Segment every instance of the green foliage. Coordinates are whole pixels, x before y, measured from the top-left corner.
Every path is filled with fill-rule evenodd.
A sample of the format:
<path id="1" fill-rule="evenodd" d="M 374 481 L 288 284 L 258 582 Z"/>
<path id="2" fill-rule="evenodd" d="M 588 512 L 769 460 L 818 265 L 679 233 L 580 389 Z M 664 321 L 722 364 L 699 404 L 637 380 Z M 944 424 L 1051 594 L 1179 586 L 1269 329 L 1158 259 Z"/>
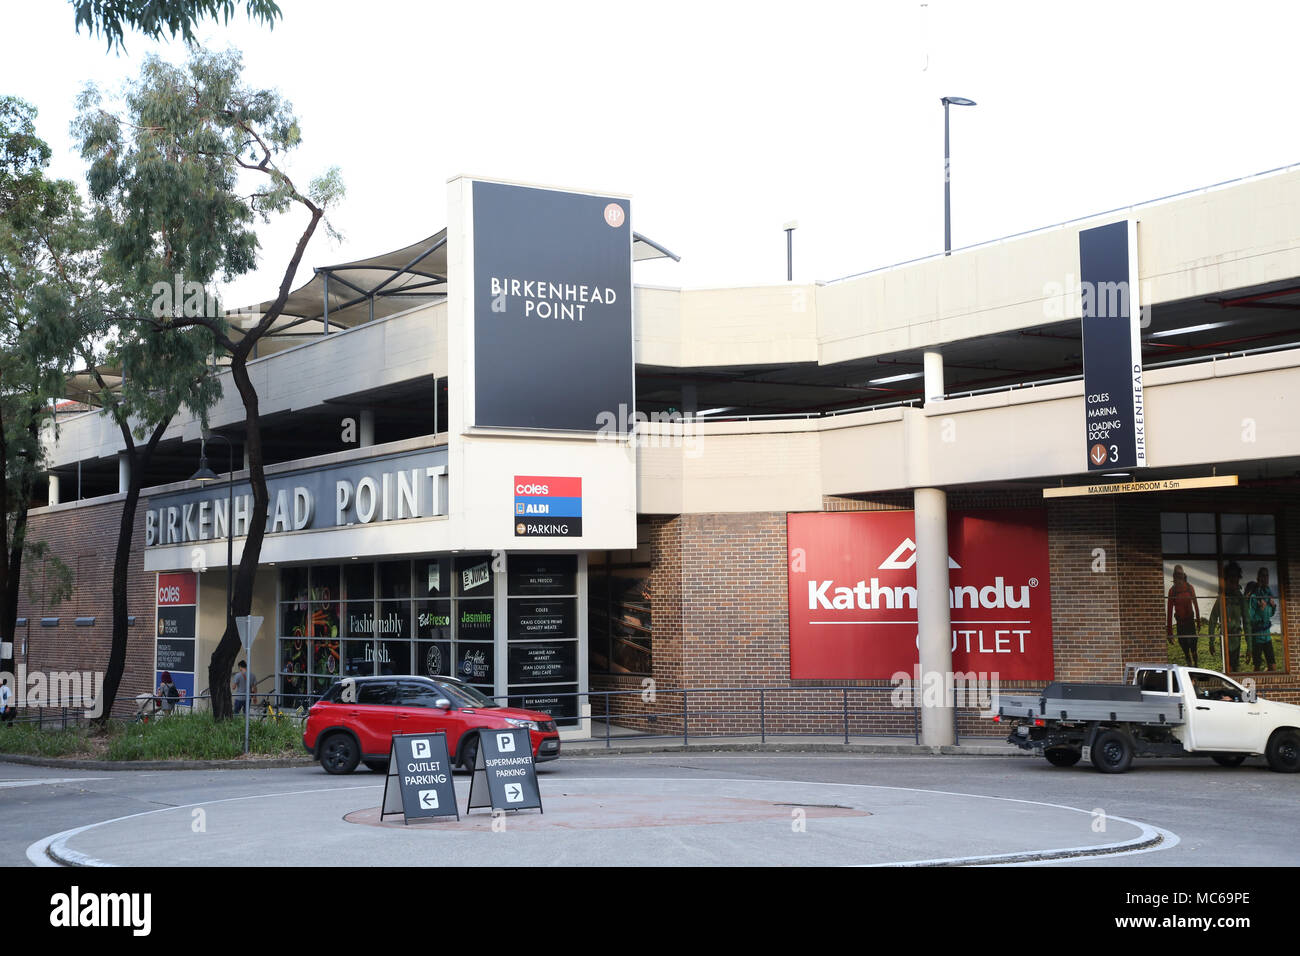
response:
<path id="1" fill-rule="evenodd" d="M 0 725 L 0 753 L 33 755 L 50 757 L 84 755 L 92 752 L 85 729 L 71 728 L 67 730 L 55 730 L 41 729 L 35 723 L 16 722 L 11 724 Z"/>
<path id="2" fill-rule="evenodd" d="M 35 111 L 25 103 L 9 98 L 0 100 L 0 374 L 0 459 L 3 463 L 3 577 L 7 582 L 18 569 L 7 566 L 10 553 L 20 557 L 31 548 L 25 540 L 25 513 L 44 465 L 43 430 L 52 423 L 52 401 L 62 396 L 87 324 L 76 286 L 94 271 L 95 257 L 93 244 L 74 184 L 45 178 L 44 169 L 50 149 L 35 135 Z"/>
<path id="3" fill-rule="evenodd" d="M 216 721 L 210 713 L 190 714 L 181 711 L 145 724 L 128 724 L 121 734 L 110 741 L 107 755 L 110 760 L 218 759 L 232 759 L 242 756 L 244 725 L 243 719 Z M 299 756 L 307 753 L 302 747 L 300 725 L 292 721 L 264 721 L 255 719 L 250 724 L 250 753 L 283 756 Z"/>
<path id="4" fill-rule="evenodd" d="M 35 126 L 36 108 L 20 99 L 9 96 L 0 96 L 0 215 L 4 215 L 29 190 L 43 181 L 42 171 L 49 161 L 51 153 L 49 146 L 36 135 Z"/>
<path id="5" fill-rule="evenodd" d="M 159 40 L 166 34 L 174 39 L 179 33 L 187 44 L 195 44 L 194 29 L 203 18 L 229 22 L 237 6 L 236 0 L 70 0 L 75 9 L 77 33 L 85 25 L 92 36 L 104 35 L 109 49 L 125 50 L 124 27 L 134 28 L 150 39 Z M 282 12 L 273 0 L 245 0 L 249 20 L 264 22 L 271 29 Z"/>
<path id="6" fill-rule="evenodd" d="M 40 729 L 35 723 L 17 722 L 0 726 L 0 753 L 48 756 L 92 756 L 121 761 L 190 759 L 197 760 L 237 759 L 243 755 L 243 719 L 218 722 L 208 713 L 190 714 L 183 711 L 145 724 L 110 721 L 103 727 L 79 726 L 65 730 Z M 250 754 L 283 757 L 306 756 L 302 743 L 302 725 L 295 720 L 254 720 L 250 724 Z"/>

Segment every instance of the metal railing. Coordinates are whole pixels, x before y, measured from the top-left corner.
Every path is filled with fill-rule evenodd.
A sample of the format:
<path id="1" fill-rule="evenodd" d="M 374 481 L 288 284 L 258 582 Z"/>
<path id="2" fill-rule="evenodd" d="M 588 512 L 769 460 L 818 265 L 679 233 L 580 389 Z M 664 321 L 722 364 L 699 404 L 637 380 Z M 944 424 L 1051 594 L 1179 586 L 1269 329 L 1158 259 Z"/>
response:
<path id="1" fill-rule="evenodd" d="M 545 695 L 547 699 L 572 700 L 574 705 L 561 715 L 551 714 L 558 727 L 579 726 L 585 721 L 605 724 L 603 737 L 607 750 L 620 741 L 678 739 L 687 746 L 692 739 L 735 738 L 756 738 L 763 744 L 770 738 L 828 737 L 849 744 L 852 737 L 908 738 L 919 744 L 921 729 L 919 706 L 896 707 L 890 702 L 893 686 L 836 685 L 799 687 L 779 686 L 654 689 L 652 697 L 646 698 L 647 689 L 599 690 Z M 614 702 L 636 697 L 651 709 L 614 710 Z M 492 697 L 509 706 L 527 706 L 525 693 Z M 808 707 L 797 707 L 782 697 L 806 700 L 811 697 L 826 698 Z M 959 741 L 959 713 L 970 708 L 953 708 L 954 742 Z M 681 730 L 657 732 L 660 725 L 675 723 Z M 710 700 L 720 695 L 731 695 L 727 703 Z M 898 723 L 910 724 L 910 732 L 899 732 Z M 850 699 L 866 697 L 866 709 Z M 750 707 L 739 706 L 736 699 L 753 701 Z M 721 730 L 720 721 L 733 721 L 733 726 Z M 592 701 L 601 701 L 602 709 L 596 712 Z M 875 728 L 868 723 L 875 718 L 882 719 Z M 776 729 L 801 724 L 802 729 Z M 870 701 L 871 697 L 883 697 L 884 701 Z M 588 709 L 581 707 L 585 697 Z"/>

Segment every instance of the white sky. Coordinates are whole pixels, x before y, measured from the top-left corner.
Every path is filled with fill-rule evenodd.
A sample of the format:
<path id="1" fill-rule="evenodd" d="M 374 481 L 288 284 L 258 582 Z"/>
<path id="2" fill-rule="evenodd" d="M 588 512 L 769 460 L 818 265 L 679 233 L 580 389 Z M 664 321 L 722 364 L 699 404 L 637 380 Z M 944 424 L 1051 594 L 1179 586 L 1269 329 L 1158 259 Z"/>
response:
<path id="1" fill-rule="evenodd" d="M 445 226 L 446 180 L 459 173 L 627 193 L 633 197 L 633 227 L 681 255 L 683 261 L 638 264 L 636 282 L 689 287 L 782 282 L 785 275 L 784 222 L 795 218 L 795 280 L 828 279 L 942 251 L 942 95 L 968 96 L 980 105 L 953 111 L 953 240 L 956 247 L 1300 161 L 1300 123 L 1295 122 L 1295 51 L 1300 3 L 1038 2 L 713 3 L 660 0 L 638 3 L 439 3 L 395 1 L 279 0 L 285 16 L 272 32 L 248 23 L 241 9 L 229 27 L 206 23 L 201 32 L 210 46 L 243 49 L 248 83 L 278 88 L 297 108 L 305 140 L 288 167 L 301 184 L 331 165 L 341 166 L 349 197 L 331 218 L 346 239 L 340 247 L 318 232 L 297 281 L 310 277 L 310 267 L 385 252 Z M 76 33 L 70 3 L 8 3 L 4 16 L 0 93 L 20 96 L 39 107 L 39 132 L 55 149 L 52 173 L 81 181 L 83 169 L 67 135 L 76 93 L 86 81 L 113 85 L 134 74 L 148 50 L 183 61 L 182 44 L 154 45 L 128 34 L 126 55 L 107 54 L 103 40 Z M 304 216 L 262 228 L 263 268 L 224 290 L 227 304 L 246 304 L 272 295 Z"/>

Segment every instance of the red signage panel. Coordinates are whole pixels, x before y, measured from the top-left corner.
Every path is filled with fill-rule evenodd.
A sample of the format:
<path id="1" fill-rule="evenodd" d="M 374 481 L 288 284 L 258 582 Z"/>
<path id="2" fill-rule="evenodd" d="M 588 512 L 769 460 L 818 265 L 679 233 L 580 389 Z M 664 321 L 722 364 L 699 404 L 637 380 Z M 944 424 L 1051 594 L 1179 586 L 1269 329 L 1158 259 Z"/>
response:
<path id="1" fill-rule="evenodd" d="M 533 476 L 515 476 L 514 496 L 523 497 L 581 497 L 581 477 Z"/>
<path id="2" fill-rule="evenodd" d="M 912 511 L 788 514 L 789 608 L 791 677 L 795 679 L 887 679 L 899 672 L 911 673 L 918 662 L 914 519 Z M 949 596 L 954 671 L 998 673 L 1001 680 L 1051 680 L 1053 673 L 1048 545 L 1044 510 L 992 510 L 949 513 Z"/>
<path id="3" fill-rule="evenodd" d="M 175 573 L 158 573 L 157 597 L 159 606 L 180 606 L 196 604 L 197 582 L 197 575 L 193 572 L 179 572 Z"/>

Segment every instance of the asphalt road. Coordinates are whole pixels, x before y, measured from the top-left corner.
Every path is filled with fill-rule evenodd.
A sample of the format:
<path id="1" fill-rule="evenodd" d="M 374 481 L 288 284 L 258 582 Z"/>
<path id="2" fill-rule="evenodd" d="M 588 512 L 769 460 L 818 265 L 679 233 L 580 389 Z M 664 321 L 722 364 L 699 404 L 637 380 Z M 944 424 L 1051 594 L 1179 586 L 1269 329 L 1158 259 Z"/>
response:
<path id="1" fill-rule="evenodd" d="M 1300 863 L 1300 839 L 1294 827 L 1300 775 L 1274 774 L 1255 758 L 1233 770 L 1200 760 L 1139 760 L 1127 775 L 1102 775 L 1086 767 L 1052 768 L 1045 761 L 997 757 L 700 752 L 608 757 L 567 757 L 538 769 L 551 820 L 518 820 L 540 861 L 578 863 L 887 863 L 1121 843 L 1153 829 L 1165 835 L 1154 847 L 1079 859 L 1051 859 L 1048 865 L 1145 867 L 1294 866 Z M 361 853 L 365 863 L 404 862 L 401 844 L 424 838 L 415 832 L 342 821 L 344 813 L 378 805 L 384 777 L 364 771 L 345 777 L 329 776 L 315 766 L 275 770 L 169 771 L 76 771 L 0 763 L 0 866 L 29 866 L 28 847 L 63 830 L 127 818 L 69 839 L 66 845 L 111 863 L 149 863 L 156 847 L 195 847 L 190 831 L 197 807 L 221 821 L 228 808 L 247 808 L 239 844 L 250 849 L 246 861 L 275 866 L 292 846 L 307 854 L 336 831 L 339 849 Z M 445 862 L 477 862 L 487 824 L 481 817 L 443 840 L 458 851 Z M 775 842 L 792 828 L 782 821 L 806 807 L 806 833 L 833 839 Z M 752 817 L 760 802 L 769 810 L 762 830 Z M 385 840 L 395 855 L 364 854 Z M 468 790 L 468 778 L 457 777 L 457 790 Z M 781 851 L 768 856 L 763 839 Z M 199 853 L 178 859 L 201 864 Z M 575 815 L 565 823 L 565 799 Z"/>

